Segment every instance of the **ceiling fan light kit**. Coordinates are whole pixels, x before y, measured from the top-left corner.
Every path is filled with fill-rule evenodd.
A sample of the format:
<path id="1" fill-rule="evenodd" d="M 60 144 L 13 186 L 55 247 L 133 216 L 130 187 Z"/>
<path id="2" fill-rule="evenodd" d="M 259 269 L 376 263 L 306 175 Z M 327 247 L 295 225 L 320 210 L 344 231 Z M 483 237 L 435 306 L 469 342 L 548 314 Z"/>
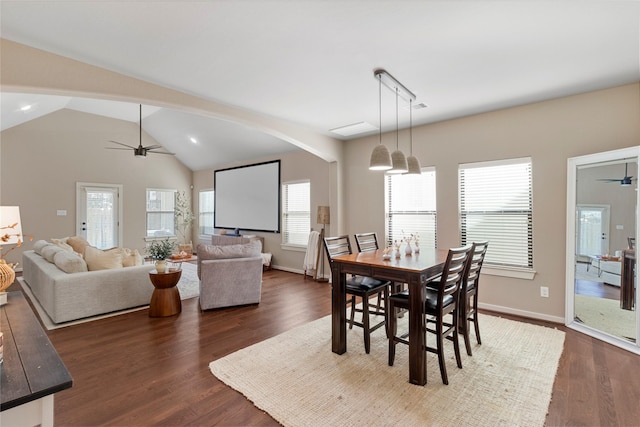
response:
<path id="1" fill-rule="evenodd" d="M 156 150 L 164 148 L 159 145 L 146 146 L 146 147 L 142 145 L 142 106 L 140 103 L 139 108 L 139 145 L 136 147 L 116 141 L 110 140 L 110 142 L 126 147 L 127 148 L 113 147 L 106 147 L 107 149 L 111 149 L 126 150 L 128 149 L 133 150 L 135 158 L 146 158 L 147 153 L 162 154 L 171 155 L 175 155 L 175 153 L 164 151 L 154 151 Z"/>
<path id="2" fill-rule="evenodd" d="M 417 98 L 414 94 L 384 69 L 380 68 L 374 70 L 374 77 L 378 80 L 379 84 L 379 143 L 374 149 L 371 155 L 369 170 L 383 170 L 390 174 L 421 174 L 421 169 L 419 160 L 413 155 L 412 148 L 412 102 Z M 388 88 L 394 91 L 396 95 L 396 150 L 389 155 L 389 151 L 382 142 L 382 124 L 381 113 L 382 107 L 381 92 L 381 88 L 383 84 Z M 407 159 L 404 154 L 399 148 L 398 99 L 400 97 L 410 102 L 410 155 Z"/>
<path id="3" fill-rule="evenodd" d="M 632 177 L 634 176 L 628 176 L 628 163 L 625 163 L 625 170 L 624 177 L 621 179 L 614 178 L 610 179 L 598 179 L 598 181 L 608 182 L 611 183 L 615 182 L 619 182 L 621 187 L 627 187 L 632 185 L 632 182 L 636 180 L 637 179 Z"/>

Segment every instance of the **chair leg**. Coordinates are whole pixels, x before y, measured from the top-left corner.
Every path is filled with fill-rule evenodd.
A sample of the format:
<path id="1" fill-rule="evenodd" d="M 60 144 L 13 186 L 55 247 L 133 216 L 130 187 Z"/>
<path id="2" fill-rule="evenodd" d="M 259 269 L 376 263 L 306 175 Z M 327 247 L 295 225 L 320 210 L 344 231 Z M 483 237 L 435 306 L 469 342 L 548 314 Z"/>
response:
<path id="1" fill-rule="evenodd" d="M 356 299 L 355 295 L 352 295 L 351 298 L 351 312 L 350 316 L 349 329 L 352 329 L 353 327 L 355 317 L 356 303 Z"/>
<path id="2" fill-rule="evenodd" d="M 443 347 L 443 330 L 442 319 L 438 319 L 436 326 L 436 332 L 437 346 L 436 348 L 439 364 L 443 384 L 448 385 L 448 378 L 446 369 L 446 365 Z"/>
<path id="3" fill-rule="evenodd" d="M 454 350 L 457 364 L 458 368 L 462 369 L 462 365 L 460 352 L 459 341 L 458 328 L 459 314 L 457 308 L 452 314 L 454 324 L 453 329 L 453 336 Z"/>
<path id="4" fill-rule="evenodd" d="M 479 328 L 479 324 L 477 308 L 478 301 L 477 296 L 477 291 L 474 296 L 473 309 L 473 319 L 474 327 L 478 344 L 481 345 L 481 338 Z"/>
<path id="5" fill-rule="evenodd" d="M 472 356 L 472 351 L 470 341 L 470 328 L 469 315 L 470 299 L 467 297 L 465 297 L 463 306 L 460 310 L 460 315 L 458 319 L 459 323 L 459 329 L 463 336 L 465 344 L 465 348 L 468 356 Z"/>
<path id="6" fill-rule="evenodd" d="M 363 309 L 362 316 L 363 330 L 365 351 L 368 355 L 370 352 L 370 325 L 369 304 L 368 295 L 364 295 L 362 298 Z"/>
<path id="7" fill-rule="evenodd" d="M 397 328 L 395 308 L 393 301 L 388 299 L 387 314 L 388 318 L 387 327 L 389 348 L 388 349 L 388 365 L 393 366 L 395 358 L 395 344 L 396 346 L 395 337 L 397 332 Z"/>

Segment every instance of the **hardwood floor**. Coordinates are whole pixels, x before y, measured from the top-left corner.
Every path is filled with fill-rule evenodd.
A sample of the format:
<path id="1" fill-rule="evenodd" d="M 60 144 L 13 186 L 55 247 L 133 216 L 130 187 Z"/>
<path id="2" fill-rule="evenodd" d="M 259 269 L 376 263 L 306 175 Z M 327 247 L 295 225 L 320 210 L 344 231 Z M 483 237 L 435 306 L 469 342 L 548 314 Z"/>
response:
<path id="1" fill-rule="evenodd" d="M 330 313 L 330 284 L 304 280 L 302 275 L 273 270 L 265 272 L 261 305 L 200 312 L 197 298 L 183 301 L 182 314 L 167 318 L 149 318 L 147 309 L 69 327 L 48 331 L 48 335 L 73 377 L 74 387 L 55 395 L 55 425 L 60 426 L 90 426 L 99 425 L 122 426 L 262 426 L 279 425 L 270 416 L 255 407 L 241 395 L 216 379 L 208 369 L 209 362 Z M 640 424 L 640 357 L 571 330 L 567 330 L 565 345 L 552 394 L 546 426 L 634 426 Z M 529 322 L 564 329 L 564 326 L 540 321 Z M 437 367 L 435 359 L 428 357 L 429 367 Z M 18 290 L 17 282 L 9 290 Z M 501 316 L 521 320 L 513 316 Z"/>

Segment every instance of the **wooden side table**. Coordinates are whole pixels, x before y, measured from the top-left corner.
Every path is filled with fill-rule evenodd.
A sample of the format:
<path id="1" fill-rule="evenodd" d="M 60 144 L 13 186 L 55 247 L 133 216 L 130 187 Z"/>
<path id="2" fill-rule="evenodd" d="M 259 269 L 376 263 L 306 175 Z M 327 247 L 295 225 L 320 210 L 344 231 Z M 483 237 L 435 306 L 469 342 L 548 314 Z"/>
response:
<path id="1" fill-rule="evenodd" d="M 179 291 L 176 286 L 180 279 L 182 271 L 181 270 L 162 273 L 158 273 L 155 269 L 148 273 L 154 288 L 149 308 L 149 317 L 164 317 L 176 315 L 181 312 L 181 301 Z"/>

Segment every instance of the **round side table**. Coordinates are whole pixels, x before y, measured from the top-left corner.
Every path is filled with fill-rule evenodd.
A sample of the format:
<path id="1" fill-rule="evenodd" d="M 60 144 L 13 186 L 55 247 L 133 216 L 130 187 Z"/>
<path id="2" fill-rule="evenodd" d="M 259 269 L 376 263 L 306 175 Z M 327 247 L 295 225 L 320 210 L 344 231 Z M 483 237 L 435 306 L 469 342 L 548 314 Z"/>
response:
<path id="1" fill-rule="evenodd" d="M 149 308 L 149 317 L 163 317 L 176 315 L 181 312 L 181 301 L 179 291 L 176 286 L 180 279 L 182 271 L 181 270 L 162 273 L 158 273 L 156 270 L 152 270 L 149 275 L 154 288 Z"/>

